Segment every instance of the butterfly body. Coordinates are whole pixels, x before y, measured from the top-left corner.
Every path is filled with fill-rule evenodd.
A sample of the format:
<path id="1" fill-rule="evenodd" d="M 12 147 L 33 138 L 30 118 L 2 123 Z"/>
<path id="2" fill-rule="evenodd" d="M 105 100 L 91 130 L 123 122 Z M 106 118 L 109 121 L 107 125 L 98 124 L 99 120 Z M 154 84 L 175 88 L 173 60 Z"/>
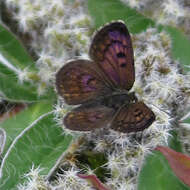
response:
<path id="1" fill-rule="evenodd" d="M 108 125 L 114 130 L 125 133 L 132 132 L 141 131 L 150 126 L 155 119 L 154 113 L 142 102 L 139 103 L 134 93 L 129 93 L 129 91 L 132 87 L 135 80 L 135 73 L 133 53 L 131 38 L 125 24 L 121 21 L 117 21 L 111 23 L 100 29 L 94 37 L 89 53 L 92 60 L 87 60 L 79 59 L 70 61 L 57 72 L 56 79 L 56 85 L 58 93 L 62 96 L 67 104 L 74 105 L 81 105 L 68 113 L 64 119 L 64 123 L 66 127 L 72 130 L 84 131 L 88 131 Z"/>
<path id="2" fill-rule="evenodd" d="M 134 94 L 135 93 L 123 93 L 121 94 L 114 94 L 104 97 L 100 100 L 100 104 L 113 109 L 116 111 L 120 110 L 118 109 L 120 108 L 124 105 L 128 105 L 136 102 L 137 100 L 137 99 Z"/>

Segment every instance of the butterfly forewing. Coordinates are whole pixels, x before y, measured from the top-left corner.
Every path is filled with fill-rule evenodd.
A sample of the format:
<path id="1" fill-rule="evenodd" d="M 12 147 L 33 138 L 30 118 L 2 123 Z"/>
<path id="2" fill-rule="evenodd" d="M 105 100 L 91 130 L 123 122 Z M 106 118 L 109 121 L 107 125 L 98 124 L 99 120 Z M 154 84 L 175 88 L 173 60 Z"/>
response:
<path id="1" fill-rule="evenodd" d="M 133 132 L 142 131 L 147 128 L 154 122 L 155 118 L 155 116 L 153 112 L 142 102 L 139 102 L 128 105 L 125 105 L 119 110 L 111 124 L 111 128 L 117 131 L 123 132 L 126 133 Z"/>
<path id="2" fill-rule="evenodd" d="M 105 127 L 110 121 L 113 116 L 115 111 L 112 109 L 102 105 L 92 106 L 88 107 L 84 105 L 74 109 L 70 112 L 68 113 L 64 119 L 64 124 L 68 129 L 78 131 L 90 131 L 97 128 Z"/>
<path id="3" fill-rule="evenodd" d="M 90 56 L 98 65 L 103 71 L 112 83 L 113 86 L 129 90 L 131 89 L 135 80 L 134 58 L 132 44 L 130 36 L 128 31 L 125 25 L 122 21 L 117 21 L 109 24 L 100 29 L 94 37 L 90 48 L 90 53 L 89 51 Z"/>
<path id="4" fill-rule="evenodd" d="M 92 61 L 84 60 L 73 60 L 75 61 L 70 61 L 69 63 L 62 67 L 56 75 L 56 87 L 58 92 L 64 99 L 66 103 L 72 105 L 81 104 L 94 99 L 101 95 L 109 94 L 110 90 L 99 71 L 95 64 L 94 65 Z"/>

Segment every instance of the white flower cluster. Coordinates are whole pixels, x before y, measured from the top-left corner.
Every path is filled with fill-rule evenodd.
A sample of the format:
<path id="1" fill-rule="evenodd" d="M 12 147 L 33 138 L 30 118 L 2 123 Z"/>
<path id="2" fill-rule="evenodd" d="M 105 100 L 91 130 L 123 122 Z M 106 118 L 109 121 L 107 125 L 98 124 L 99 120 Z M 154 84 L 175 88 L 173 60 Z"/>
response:
<path id="1" fill-rule="evenodd" d="M 154 108 L 159 108 L 160 112 L 157 113 L 157 117 L 160 113 L 161 115 L 156 119 L 160 121 L 163 120 L 165 124 L 169 124 L 172 118 L 173 126 L 177 126 L 178 136 L 183 148 L 183 151 L 188 154 L 190 154 L 190 142 L 188 138 L 190 134 L 190 124 L 185 121 L 188 120 L 190 113 L 189 114 L 190 106 L 190 96 L 189 92 L 190 88 L 190 76 L 188 71 L 185 75 L 182 68 L 178 62 L 172 60 L 170 50 L 170 41 L 167 35 L 163 32 L 158 35 L 153 35 L 156 31 L 153 29 L 148 29 L 146 33 L 146 38 L 143 33 L 139 34 L 137 39 L 134 40 L 134 46 L 136 47 L 135 56 L 136 67 L 137 75 L 140 73 L 141 77 L 136 77 L 136 82 L 134 87 L 139 95 L 145 102 L 147 101 L 152 104 Z M 167 135 L 167 126 L 165 129 Z M 158 130 L 163 127 L 161 125 Z M 163 133 L 164 131 L 158 131 Z M 169 115 L 171 119 L 168 118 Z M 140 44 L 144 44 L 143 46 Z"/>
<path id="2" fill-rule="evenodd" d="M 71 168 L 67 171 L 62 171 L 62 174 L 58 174 L 57 179 L 52 186 L 49 182 L 45 177 L 46 176 L 42 176 L 38 173 L 44 169 L 40 169 L 39 167 L 35 168 L 33 165 L 31 169 L 27 174 L 24 175 L 24 178 L 28 179 L 26 181 L 24 184 L 20 184 L 17 186 L 18 190 L 92 190 L 92 188 L 90 184 L 85 180 L 82 179 L 77 176 L 77 174 L 79 171 L 78 169 L 73 167 Z"/>
<path id="3" fill-rule="evenodd" d="M 25 174 L 26 175 L 22 176 L 28 180 L 23 184 L 22 185 L 20 184 L 18 185 L 18 189 L 21 190 L 36 190 L 41 189 L 45 190 L 48 189 L 48 183 L 44 180 L 45 178 L 44 177 L 39 175 L 39 173 L 42 169 L 38 168 L 40 167 L 35 168 L 33 165 L 29 173 Z"/>
<path id="4" fill-rule="evenodd" d="M 189 31 L 190 25 L 190 5 L 188 0 L 162 0 L 158 1 L 150 0 L 120 0 L 124 3 L 125 3 L 132 8 L 138 9 L 137 10 L 141 13 L 145 15 L 145 16 L 157 21 L 158 24 L 162 24 L 174 26 L 179 28 L 183 31 L 188 35 L 189 35 L 190 29 Z"/>
<path id="5" fill-rule="evenodd" d="M 86 53 L 88 47 L 89 39 L 90 17 L 85 13 L 84 4 L 84 0 L 76 0 L 72 2 L 65 0 L 36 0 L 32 1 L 24 0 L 6 0 L 7 5 L 11 11 L 11 12 L 16 20 L 17 18 L 21 33 L 27 32 L 32 39 L 31 47 L 38 56 L 37 65 L 39 71 L 38 76 L 41 82 L 39 83 L 38 90 L 38 94 L 40 95 L 44 93 L 47 86 L 52 85 L 52 79 L 54 79 L 55 73 L 58 69 L 62 67 L 67 60 L 76 56 L 80 56 Z M 18 79 L 24 80 L 28 78 L 24 75 L 23 77 L 22 71 L 18 77 Z"/>
<path id="6" fill-rule="evenodd" d="M 152 104 L 154 108 L 158 108 L 168 114 L 175 118 L 177 117 L 180 118 L 189 107 L 189 98 L 188 93 L 190 86 L 190 75 L 184 75 L 182 69 L 180 65 L 177 61 L 172 60 L 171 55 L 171 43 L 169 37 L 165 32 L 157 33 L 156 29 L 148 29 L 147 31 L 138 35 L 134 37 L 135 56 L 136 74 L 136 83 L 135 81 L 134 89 L 137 93 L 145 102 L 147 101 Z M 166 118 L 163 115 L 162 118 Z"/>
<path id="7" fill-rule="evenodd" d="M 77 168 L 73 167 L 72 167 L 67 171 L 63 171 L 63 174 L 60 174 L 56 183 L 52 188 L 52 190 L 92 190 L 92 188 L 90 184 L 85 180 L 82 179 L 77 176 L 77 174 L 79 171 Z"/>

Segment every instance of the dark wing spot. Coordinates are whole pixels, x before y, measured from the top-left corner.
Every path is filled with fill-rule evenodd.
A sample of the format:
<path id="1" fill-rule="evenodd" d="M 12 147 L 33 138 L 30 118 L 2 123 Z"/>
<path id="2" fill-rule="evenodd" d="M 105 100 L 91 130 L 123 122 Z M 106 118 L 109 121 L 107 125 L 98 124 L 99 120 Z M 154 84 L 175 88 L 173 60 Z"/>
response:
<path id="1" fill-rule="evenodd" d="M 120 53 L 117 53 L 117 57 L 120 58 L 124 58 L 125 56 L 126 55 L 122 52 L 118 52 Z"/>
<path id="2" fill-rule="evenodd" d="M 127 63 L 124 63 L 120 64 L 120 67 L 123 67 L 121 68 L 126 67 Z"/>
<path id="3" fill-rule="evenodd" d="M 91 86 L 95 86 L 96 82 L 96 79 L 94 78 L 90 78 L 89 80 L 88 78 L 87 85 Z"/>
<path id="4" fill-rule="evenodd" d="M 138 117 L 142 115 L 143 114 L 141 110 L 137 109 L 135 109 L 134 112 L 135 117 Z"/>

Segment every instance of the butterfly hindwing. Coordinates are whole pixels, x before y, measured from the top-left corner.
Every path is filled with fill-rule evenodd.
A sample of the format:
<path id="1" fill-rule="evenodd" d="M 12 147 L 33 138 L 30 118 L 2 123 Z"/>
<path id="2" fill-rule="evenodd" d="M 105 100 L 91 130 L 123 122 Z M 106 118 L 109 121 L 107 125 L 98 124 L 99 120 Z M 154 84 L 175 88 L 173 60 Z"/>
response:
<path id="1" fill-rule="evenodd" d="M 113 120 L 111 124 L 111 128 L 114 130 L 125 133 L 133 132 L 142 131 L 150 126 L 153 122 L 155 120 L 155 116 L 153 112 L 142 102 L 136 102 L 138 103 L 133 103 L 128 105 L 124 105 L 118 112 Z"/>
<path id="2" fill-rule="evenodd" d="M 97 32 L 93 39 L 90 49 L 89 53 L 91 58 L 94 60 L 109 79 L 114 87 L 119 87 L 124 89 L 129 90 L 131 89 L 135 80 L 134 58 L 132 44 L 131 40 L 130 35 L 125 25 L 122 21 L 117 21 L 109 24 L 105 26 Z"/>
<path id="3" fill-rule="evenodd" d="M 113 116 L 115 111 L 112 109 L 102 105 L 95 105 L 87 107 L 86 105 L 82 105 L 79 107 L 74 109 L 65 116 L 64 120 L 64 124 L 68 129 L 78 131 L 90 131 L 97 128 L 105 127 L 110 121 Z"/>
<path id="4" fill-rule="evenodd" d="M 102 76 L 96 67 L 96 65 L 91 61 L 79 59 L 80 60 L 75 60 L 71 61 L 60 69 L 56 75 L 56 87 L 58 92 L 64 99 L 67 104 L 74 105 L 81 104 L 93 99 L 97 98 L 98 96 L 106 94 L 110 92 L 110 90 L 103 78 Z"/>

